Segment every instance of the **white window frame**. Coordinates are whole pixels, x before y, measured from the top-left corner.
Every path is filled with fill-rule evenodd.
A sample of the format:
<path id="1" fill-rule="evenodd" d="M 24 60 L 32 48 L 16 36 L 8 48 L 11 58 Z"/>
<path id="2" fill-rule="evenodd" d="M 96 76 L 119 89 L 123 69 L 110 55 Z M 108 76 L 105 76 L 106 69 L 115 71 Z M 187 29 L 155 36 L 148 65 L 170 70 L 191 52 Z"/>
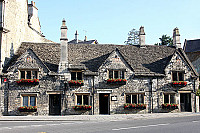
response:
<path id="1" fill-rule="evenodd" d="M 168 95 L 169 100 L 169 104 L 174 104 L 172 103 L 171 102 L 170 96 L 173 95 L 174 95 L 174 103 L 176 103 L 176 98 L 175 93 L 164 93 L 163 96 L 163 102 L 165 105 L 165 95 Z"/>
<path id="2" fill-rule="evenodd" d="M 25 106 L 23 104 L 23 100 L 26 95 L 28 98 L 28 106 L 30 106 L 30 97 L 33 96 L 35 97 L 35 106 L 37 106 L 37 94 L 21 94 L 21 106 Z"/>
<path id="3" fill-rule="evenodd" d="M 84 105 L 83 101 L 84 103 L 84 95 L 87 95 L 88 97 L 88 105 L 91 105 L 89 104 L 90 98 L 90 93 L 76 93 L 75 96 L 75 105 L 77 105 L 77 99 L 78 101 L 77 96 L 81 96 L 80 95 L 82 96 L 82 101 L 81 105 Z"/>
<path id="4" fill-rule="evenodd" d="M 18 71 L 19 75 L 18 79 L 22 79 L 21 76 L 21 71 L 24 71 L 25 73 L 25 78 L 23 79 L 27 79 L 27 72 L 30 71 L 31 71 L 31 79 L 33 79 L 33 73 L 32 75 L 33 71 L 37 71 L 37 78 L 35 79 L 39 79 L 39 69 L 19 69 Z"/>
<path id="5" fill-rule="evenodd" d="M 137 103 L 135 104 L 140 104 L 139 102 L 139 94 L 143 94 L 143 99 L 144 103 L 141 103 L 141 104 L 145 104 L 145 97 L 145 93 L 126 93 L 125 96 L 125 100 L 126 100 L 126 96 L 129 95 L 131 95 L 131 104 L 134 104 L 132 100 L 132 96 L 135 95 L 136 95 L 137 99 Z M 126 102 L 127 104 L 127 101 L 125 101 Z"/>

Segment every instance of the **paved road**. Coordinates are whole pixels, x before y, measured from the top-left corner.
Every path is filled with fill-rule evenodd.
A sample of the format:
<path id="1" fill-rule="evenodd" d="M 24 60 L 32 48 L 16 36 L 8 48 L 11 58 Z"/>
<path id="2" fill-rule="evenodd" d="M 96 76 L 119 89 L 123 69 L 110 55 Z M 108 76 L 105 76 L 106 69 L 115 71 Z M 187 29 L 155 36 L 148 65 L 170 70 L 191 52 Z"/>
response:
<path id="1" fill-rule="evenodd" d="M 0 124 L 0 133 L 69 133 L 122 133 L 138 133 L 136 132 L 145 133 L 196 133 L 200 132 L 200 116 L 188 116 L 186 117 L 162 118 L 156 119 L 152 119 L 132 120 L 128 120 L 116 121 L 118 120 L 110 121 L 20 121 L 1 121 Z"/>

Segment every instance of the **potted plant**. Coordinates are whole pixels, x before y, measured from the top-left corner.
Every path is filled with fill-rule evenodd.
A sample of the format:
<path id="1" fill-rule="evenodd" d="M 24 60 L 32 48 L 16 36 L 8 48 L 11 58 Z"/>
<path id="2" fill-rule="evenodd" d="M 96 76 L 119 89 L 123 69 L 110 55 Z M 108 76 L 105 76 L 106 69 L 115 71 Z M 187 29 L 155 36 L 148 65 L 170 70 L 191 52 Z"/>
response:
<path id="1" fill-rule="evenodd" d="M 39 83 L 39 79 L 20 79 L 15 82 L 19 85 L 38 85 Z"/>
<path id="2" fill-rule="evenodd" d="M 73 109 L 76 110 L 91 110 L 92 108 L 92 106 L 88 105 L 77 105 L 73 106 Z"/>
<path id="3" fill-rule="evenodd" d="M 124 104 L 124 109 L 140 109 L 141 110 L 146 109 L 146 104 L 142 104 L 142 103 L 137 104 L 133 103 L 134 104 L 129 103 L 125 103 L 127 104 Z"/>
<path id="4" fill-rule="evenodd" d="M 71 86 L 83 86 L 84 85 L 83 80 L 71 80 L 67 82 L 69 83 L 68 84 Z"/>
<path id="5" fill-rule="evenodd" d="M 126 84 L 127 80 L 125 79 L 114 79 L 110 78 L 112 79 L 107 79 L 107 84 L 113 84 L 122 85 Z"/>
<path id="6" fill-rule="evenodd" d="M 171 110 L 178 109 L 178 104 L 172 103 L 173 104 L 166 103 L 164 104 L 162 104 L 162 109 L 167 109 Z"/>
<path id="7" fill-rule="evenodd" d="M 187 85 L 187 82 L 185 81 L 172 81 L 172 86 L 177 87 L 183 87 Z"/>
<path id="8" fill-rule="evenodd" d="M 21 112 L 36 112 L 37 110 L 37 106 L 21 106 L 23 107 L 19 107 L 18 110 Z"/>

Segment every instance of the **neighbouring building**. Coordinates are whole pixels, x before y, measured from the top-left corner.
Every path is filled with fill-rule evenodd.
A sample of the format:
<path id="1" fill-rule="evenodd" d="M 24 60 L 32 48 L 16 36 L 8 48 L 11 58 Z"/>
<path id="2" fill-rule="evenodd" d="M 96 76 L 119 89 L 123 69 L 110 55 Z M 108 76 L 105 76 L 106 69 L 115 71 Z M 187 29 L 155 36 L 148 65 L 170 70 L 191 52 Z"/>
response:
<path id="1" fill-rule="evenodd" d="M 60 43 L 48 43 L 26 42 L 21 43 L 19 48 L 5 67 L 3 71 L 5 76 L 4 83 L 1 88 L 1 112 L 5 115 L 25 115 L 29 114 L 36 115 L 58 115 L 81 114 L 116 114 L 162 112 L 198 112 L 199 106 L 197 102 L 196 91 L 198 88 L 198 74 L 183 50 L 180 43 L 180 36 L 178 28 L 175 28 L 173 32 L 174 46 L 170 47 L 164 46 L 146 45 L 144 27 L 140 27 L 140 45 L 87 44 L 81 43 L 68 43 L 66 21 L 62 20 Z M 27 105 L 29 108 L 22 107 Z"/>
<path id="2" fill-rule="evenodd" d="M 38 16 L 38 10 L 35 4 L 35 2 L 31 1 L 31 4 L 28 4 L 28 0 L 1 0 L 0 3 L 0 46 L 1 44 L 0 51 L 0 73 L 2 70 L 4 65 L 9 61 L 10 57 L 12 57 L 23 41 L 24 42 L 37 42 L 41 43 L 44 42 L 46 43 L 51 42 L 52 44 L 52 41 L 46 39 L 44 35 L 42 34 L 41 29 L 40 22 Z"/>

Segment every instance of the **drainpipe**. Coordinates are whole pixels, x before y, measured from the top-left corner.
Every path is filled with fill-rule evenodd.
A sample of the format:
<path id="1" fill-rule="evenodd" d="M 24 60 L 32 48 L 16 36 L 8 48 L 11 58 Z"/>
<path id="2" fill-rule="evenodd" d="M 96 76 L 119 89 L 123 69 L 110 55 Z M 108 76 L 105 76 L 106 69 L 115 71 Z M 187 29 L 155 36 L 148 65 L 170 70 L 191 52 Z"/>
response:
<path id="1" fill-rule="evenodd" d="M 153 113 L 153 92 L 152 87 L 153 89 L 152 85 L 153 81 L 152 83 L 152 79 L 150 79 L 150 83 L 151 91 L 150 90 L 151 96 L 150 95 L 151 99 L 151 109 L 150 113 Z"/>
<path id="2" fill-rule="evenodd" d="M 195 90 L 196 83 L 195 85 L 196 81 L 195 83 L 196 78 L 194 78 L 194 93 L 195 97 L 194 102 L 195 109 L 194 110 L 196 114 L 196 88 Z"/>
<path id="3" fill-rule="evenodd" d="M 93 110 L 93 116 L 94 114 L 94 77 L 93 75 L 93 80 L 92 93 L 92 98 L 93 108 L 92 106 Z"/>

